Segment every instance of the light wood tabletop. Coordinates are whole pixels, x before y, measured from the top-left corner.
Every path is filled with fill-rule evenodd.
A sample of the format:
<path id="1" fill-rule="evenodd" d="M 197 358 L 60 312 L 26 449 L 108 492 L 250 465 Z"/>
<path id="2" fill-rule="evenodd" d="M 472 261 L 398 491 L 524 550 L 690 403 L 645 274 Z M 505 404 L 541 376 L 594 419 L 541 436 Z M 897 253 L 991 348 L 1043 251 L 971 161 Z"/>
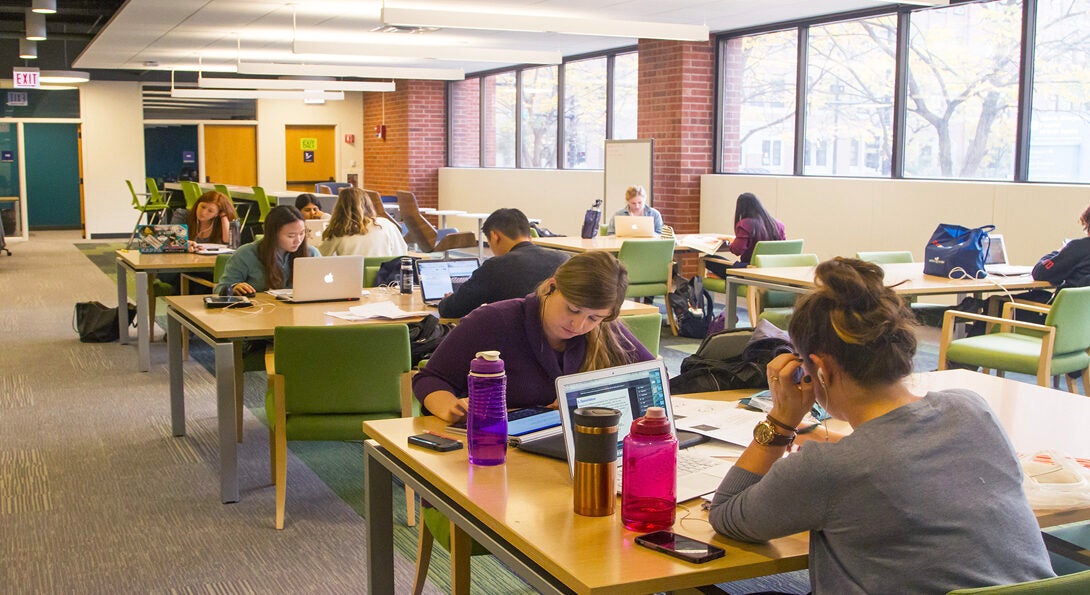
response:
<path id="1" fill-rule="evenodd" d="M 182 271 L 190 271 L 206 269 L 210 270 L 214 268 L 217 255 L 203 255 L 186 252 L 153 254 L 149 253 L 141 253 L 137 250 L 117 250 L 116 254 L 118 259 L 131 269 L 137 271 L 173 272 Z"/>
<path id="2" fill-rule="evenodd" d="M 658 237 L 648 238 L 637 238 L 619 237 L 615 235 L 599 236 L 592 239 L 586 239 L 576 236 L 561 236 L 532 238 L 533 242 L 538 245 L 559 250 L 578 253 L 593 251 L 604 251 L 616 253 L 620 251 L 622 244 L 626 241 L 638 241 L 662 239 Z M 685 244 L 685 240 L 692 240 L 691 243 L 699 245 L 723 235 L 721 234 L 680 234 L 676 236 L 675 252 L 700 251 L 695 248 Z"/>
<path id="3" fill-rule="evenodd" d="M 724 558 L 700 565 L 688 564 L 635 545 L 636 533 L 623 529 L 618 516 L 586 517 L 573 514 L 571 479 L 565 463 L 510 449 L 506 465 L 491 467 L 469 466 L 466 449 L 442 454 L 407 445 L 407 436 L 427 431 L 443 432 L 444 424 L 434 417 L 365 422 L 362 429 L 371 439 L 365 447 L 368 465 L 370 587 L 372 593 L 393 592 L 392 554 L 383 551 L 391 537 L 384 534 L 389 524 L 375 515 L 390 514 L 390 491 L 381 487 L 391 471 L 415 486 L 474 539 L 481 542 L 541 592 L 612 593 L 642 593 L 680 589 L 806 568 L 809 536 L 800 533 L 763 544 L 744 544 L 716 535 L 696 500 L 685 504 L 672 531 L 723 547 L 728 552 Z M 1084 430 L 1090 419 L 1090 399 L 1030 384 L 962 370 L 952 370 L 914 375 L 909 380 L 910 389 L 921 395 L 930 390 L 960 387 L 977 391 L 990 403 L 1019 453 L 1051 448 L 1076 456 L 1090 457 L 1090 434 Z M 1088 519 L 1090 510 L 1082 508 L 1059 511 L 1036 511 L 1041 526 L 1049 526 Z M 733 401 L 754 391 L 725 391 L 685 396 Z"/>

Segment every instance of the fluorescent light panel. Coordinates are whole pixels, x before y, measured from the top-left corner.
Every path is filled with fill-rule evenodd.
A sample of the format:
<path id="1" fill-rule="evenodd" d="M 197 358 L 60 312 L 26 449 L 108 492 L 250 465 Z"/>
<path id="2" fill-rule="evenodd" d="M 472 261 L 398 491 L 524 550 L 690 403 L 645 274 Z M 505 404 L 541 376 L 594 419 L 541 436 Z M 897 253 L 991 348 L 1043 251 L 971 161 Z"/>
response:
<path id="1" fill-rule="evenodd" d="M 637 21 L 609 20 L 580 17 L 566 17 L 488 12 L 473 12 L 383 7 L 382 22 L 389 25 L 432 27 L 447 29 L 467 29 L 570 34 L 582 35 L 687 41 L 709 41 L 709 30 L 707 26 Z"/>
<path id="2" fill-rule="evenodd" d="M 395 83 L 389 82 L 352 81 L 292 79 L 258 79 L 202 77 L 198 77 L 198 87 L 203 88 L 234 89 L 302 90 L 338 91 L 391 92 L 395 91 Z"/>
<path id="3" fill-rule="evenodd" d="M 464 71 L 459 69 L 419 68 L 371 66 L 356 66 L 266 63 L 253 63 L 239 62 L 236 71 L 241 74 L 272 76 L 284 75 L 352 77 L 367 78 L 433 80 L 464 80 Z"/>
<path id="4" fill-rule="evenodd" d="M 420 46 L 395 46 L 391 45 L 379 46 L 372 44 L 349 44 L 336 42 L 308 41 L 296 40 L 293 44 L 293 52 L 300 54 L 318 54 L 385 57 L 399 57 L 482 62 L 496 62 L 530 64 L 561 64 L 563 55 L 559 52 L 464 47 L 460 46 L 438 46 L 434 45 Z"/>
<path id="5" fill-rule="evenodd" d="M 90 81 L 90 74 L 84 71 L 64 70 L 41 70 L 39 76 L 39 81 L 42 83 L 67 84 L 78 84 Z"/>
<path id="6" fill-rule="evenodd" d="M 170 97 L 175 98 L 221 99 L 304 99 L 311 98 L 327 100 L 344 100 L 344 93 L 340 91 L 293 91 L 271 90 L 231 90 L 201 89 L 176 89 L 171 90 Z"/>

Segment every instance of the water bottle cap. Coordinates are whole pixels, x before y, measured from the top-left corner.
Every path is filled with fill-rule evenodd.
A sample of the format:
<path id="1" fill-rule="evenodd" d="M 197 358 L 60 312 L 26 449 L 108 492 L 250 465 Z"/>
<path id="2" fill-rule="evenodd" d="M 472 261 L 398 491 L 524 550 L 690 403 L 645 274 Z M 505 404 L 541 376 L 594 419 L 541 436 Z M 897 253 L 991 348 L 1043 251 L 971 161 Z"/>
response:
<path id="1" fill-rule="evenodd" d="M 475 358 L 471 363 L 469 371 L 480 374 L 496 374 L 504 372 L 504 363 L 500 356 L 500 351 L 489 350 L 491 351 L 482 351 L 477 353 Z"/>
<path id="2" fill-rule="evenodd" d="M 646 412 L 644 417 L 634 420 L 631 429 L 631 433 L 642 435 L 659 435 L 671 433 L 671 424 L 665 413 L 665 409 L 661 407 L 649 407 Z"/>

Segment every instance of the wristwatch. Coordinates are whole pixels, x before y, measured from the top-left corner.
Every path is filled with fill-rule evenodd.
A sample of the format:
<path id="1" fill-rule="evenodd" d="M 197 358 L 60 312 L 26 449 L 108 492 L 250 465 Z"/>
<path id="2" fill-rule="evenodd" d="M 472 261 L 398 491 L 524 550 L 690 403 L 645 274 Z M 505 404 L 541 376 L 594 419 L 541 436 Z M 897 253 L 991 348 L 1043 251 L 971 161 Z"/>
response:
<path id="1" fill-rule="evenodd" d="M 777 424 L 767 419 L 758 423 L 755 427 L 753 431 L 754 440 L 759 444 L 769 446 L 786 446 L 792 444 L 797 434 L 793 432 L 789 435 L 782 434 L 776 431 Z"/>

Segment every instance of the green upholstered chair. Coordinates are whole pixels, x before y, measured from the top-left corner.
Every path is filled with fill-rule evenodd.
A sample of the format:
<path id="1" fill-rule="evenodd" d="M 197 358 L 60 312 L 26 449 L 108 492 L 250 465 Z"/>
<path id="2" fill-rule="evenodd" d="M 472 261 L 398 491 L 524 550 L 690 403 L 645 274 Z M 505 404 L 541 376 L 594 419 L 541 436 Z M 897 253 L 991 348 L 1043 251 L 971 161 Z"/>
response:
<path id="1" fill-rule="evenodd" d="M 470 581 L 470 556 L 486 555 L 490 552 L 459 529 L 442 512 L 430 507 L 422 507 L 418 538 L 417 564 L 413 584 L 413 595 L 420 595 L 427 577 L 433 544 L 437 543 L 450 553 L 451 566 L 450 570 L 452 593 L 468 593 Z"/>
<path id="2" fill-rule="evenodd" d="M 409 333 L 406 324 L 360 324 L 356 325 L 301 327 L 277 327 L 274 332 L 275 349 L 267 359 L 269 386 L 266 397 L 266 412 L 269 422 L 271 464 L 276 491 L 276 528 L 283 529 L 286 495 L 286 440 L 321 440 L 340 441 L 365 439 L 360 429 L 362 421 L 400 417 L 407 414 L 411 397 L 405 380 L 411 368 Z"/>
<path id="3" fill-rule="evenodd" d="M 157 201 L 155 196 L 149 192 L 147 202 L 141 202 L 140 197 L 141 194 L 136 193 L 131 181 L 126 179 L 125 181 L 131 195 L 133 208 L 138 211 L 138 217 L 125 249 L 130 249 L 141 221 L 146 219 L 147 224 L 152 224 L 156 221 L 162 219 L 164 212 L 169 206 L 161 200 L 161 195 Z"/>
<path id="4" fill-rule="evenodd" d="M 659 349 L 661 334 L 662 320 L 660 314 L 643 314 L 641 315 L 628 315 L 618 317 L 621 321 L 635 337 L 655 357 L 659 357 Z"/>
<path id="5" fill-rule="evenodd" d="M 190 181 L 181 181 L 180 184 L 181 185 L 187 209 L 192 209 L 201 195 L 202 193 L 201 189 L 198 183 Z"/>
<path id="6" fill-rule="evenodd" d="M 1090 570 L 1071 574 L 1019 583 L 986 587 L 959 589 L 951 591 L 947 595 L 1083 595 L 1090 592 Z"/>
<path id="7" fill-rule="evenodd" d="M 382 264 L 391 260 L 400 259 L 400 256 L 373 256 L 364 258 L 364 268 L 363 287 L 375 287 L 378 273 Z"/>
<path id="8" fill-rule="evenodd" d="M 865 251 L 856 253 L 857 259 L 878 264 L 892 264 L 913 263 L 914 259 L 911 252 L 907 251 Z M 906 299 L 917 317 L 928 314 L 934 317 L 941 317 L 941 313 L 946 311 L 947 306 L 941 304 L 918 302 L 916 295 Z"/>
<path id="9" fill-rule="evenodd" d="M 798 294 L 792 292 L 763 290 L 758 289 L 751 292 L 751 318 L 755 311 L 758 315 L 758 320 L 765 319 L 782 329 L 786 329 L 793 311 L 793 307 Z M 781 267 L 816 266 L 819 262 L 818 255 L 811 253 L 803 254 L 763 254 L 754 256 L 751 265 L 755 267 Z"/>
<path id="10" fill-rule="evenodd" d="M 1005 303 L 1002 318 L 950 310 L 944 315 L 939 355 L 939 370 L 946 369 L 948 362 L 980 367 L 987 371 L 994 368 L 1001 377 L 1005 371 L 1036 375 L 1038 385 L 1048 386 L 1052 377 L 1081 371 L 1085 391 L 1090 389 L 1090 287 L 1060 289 L 1051 307 L 1023 302 Z M 952 338 L 956 318 L 980 320 L 990 323 L 992 333 L 958 339 Z M 1014 320 L 1014 313 L 1020 309 L 1047 314 L 1043 325 Z M 1077 392 L 1076 382 L 1066 375 L 1069 392 Z"/>
<path id="11" fill-rule="evenodd" d="M 625 296 L 630 298 L 637 297 L 668 296 L 672 288 L 673 257 L 675 244 L 674 240 L 627 240 L 622 243 L 618 258 L 628 270 L 628 286 Z M 678 334 L 671 309 L 666 307 L 668 318 L 673 334 Z"/>
<path id="12" fill-rule="evenodd" d="M 802 254 L 804 240 L 800 239 L 764 241 L 755 244 L 753 256 L 764 254 Z M 726 293 L 725 280 L 717 277 L 709 277 L 704 274 L 706 259 L 710 258 L 715 259 L 716 257 L 702 256 L 698 263 L 698 274 L 704 277 L 703 281 L 705 290 L 715 293 Z M 758 319 L 752 308 L 752 302 L 750 302 L 750 324 L 755 327 Z M 747 286 L 743 286 L 738 289 L 738 297 L 748 297 Z"/>

